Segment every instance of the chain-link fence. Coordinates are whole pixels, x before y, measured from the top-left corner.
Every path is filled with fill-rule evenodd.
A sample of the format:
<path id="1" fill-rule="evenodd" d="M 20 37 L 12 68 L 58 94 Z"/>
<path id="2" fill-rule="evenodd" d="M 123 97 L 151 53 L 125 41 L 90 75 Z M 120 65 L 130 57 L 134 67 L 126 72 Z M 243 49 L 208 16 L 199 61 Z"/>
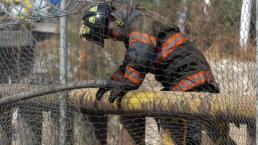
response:
<path id="1" fill-rule="evenodd" d="M 256 95 L 255 63 L 256 51 L 256 25 L 254 0 L 159 0 L 101 0 L 97 1 L 91 0 L 1 0 L 0 5 L 0 145 L 65 145 L 105 145 L 183 145 L 187 144 L 200 145 L 251 145 L 255 145 Z M 104 42 L 101 47 L 102 38 Z"/>

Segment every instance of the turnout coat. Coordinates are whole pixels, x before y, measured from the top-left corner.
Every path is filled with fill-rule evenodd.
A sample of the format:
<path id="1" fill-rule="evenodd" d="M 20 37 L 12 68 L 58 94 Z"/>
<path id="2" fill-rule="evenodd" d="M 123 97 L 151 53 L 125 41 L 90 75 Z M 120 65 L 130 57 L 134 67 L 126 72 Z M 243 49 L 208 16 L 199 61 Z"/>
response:
<path id="1" fill-rule="evenodd" d="M 128 35 L 124 40 L 125 45 L 127 49 L 123 63 L 114 73 L 111 78 L 114 80 L 130 84 L 128 90 L 137 89 L 143 81 L 147 73 L 151 73 L 155 75 L 156 80 L 160 82 L 163 86 L 163 90 L 180 91 L 198 91 L 219 93 L 219 88 L 217 83 L 216 83 L 208 63 L 201 51 L 195 46 L 191 40 L 191 38 L 182 33 L 179 28 L 170 24 L 165 18 L 154 13 L 148 13 L 143 10 L 134 9 L 127 6 L 120 8 L 122 10 L 118 10 L 114 13 L 125 22 L 125 30 Z"/>

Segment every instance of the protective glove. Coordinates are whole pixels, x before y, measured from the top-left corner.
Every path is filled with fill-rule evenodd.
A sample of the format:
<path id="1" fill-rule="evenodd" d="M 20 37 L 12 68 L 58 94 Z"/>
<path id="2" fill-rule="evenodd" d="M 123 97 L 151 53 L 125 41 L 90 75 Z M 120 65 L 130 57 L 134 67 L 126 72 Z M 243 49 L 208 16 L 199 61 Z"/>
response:
<path id="1" fill-rule="evenodd" d="M 109 101 L 110 103 L 114 103 L 117 98 L 119 101 L 120 101 L 124 95 L 125 95 L 127 91 L 126 91 L 122 88 L 113 88 L 111 92 L 109 97 Z"/>
<path id="2" fill-rule="evenodd" d="M 99 88 L 99 89 L 96 94 L 96 98 L 98 101 L 101 100 L 101 99 L 106 92 L 112 89 L 108 88 Z"/>

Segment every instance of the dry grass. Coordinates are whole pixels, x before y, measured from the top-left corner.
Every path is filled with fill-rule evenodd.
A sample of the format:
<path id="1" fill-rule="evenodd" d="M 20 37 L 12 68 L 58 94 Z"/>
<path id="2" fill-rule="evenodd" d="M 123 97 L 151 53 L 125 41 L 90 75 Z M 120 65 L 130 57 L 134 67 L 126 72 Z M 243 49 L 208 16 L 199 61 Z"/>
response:
<path id="1" fill-rule="evenodd" d="M 256 51 L 255 45 L 254 45 L 250 43 L 246 49 L 241 48 L 239 44 L 239 37 L 234 34 L 224 34 L 216 37 L 210 47 L 206 50 L 203 52 L 211 59 L 230 59 L 238 61 L 243 61 L 243 62 L 247 61 L 251 61 L 254 62 L 255 60 L 255 49 Z"/>

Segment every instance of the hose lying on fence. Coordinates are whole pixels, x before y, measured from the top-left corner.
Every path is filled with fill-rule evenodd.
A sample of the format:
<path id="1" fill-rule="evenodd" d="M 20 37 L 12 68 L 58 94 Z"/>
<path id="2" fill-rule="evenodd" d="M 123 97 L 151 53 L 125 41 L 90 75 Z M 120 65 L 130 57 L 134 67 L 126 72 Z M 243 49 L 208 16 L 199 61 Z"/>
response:
<path id="1" fill-rule="evenodd" d="M 165 92 L 143 91 L 132 91 L 126 94 L 123 98 L 121 102 L 117 102 L 117 101 L 113 104 L 108 103 L 108 94 L 107 92 L 101 101 L 96 101 L 95 96 L 97 89 L 82 89 L 80 90 L 75 90 L 70 92 L 70 99 L 75 106 L 85 109 L 96 109 L 108 111 L 112 112 L 120 111 L 128 113 L 135 113 L 139 112 L 149 114 L 147 115 L 155 114 L 163 115 L 174 114 L 188 114 L 200 116 L 206 116 L 221 117 L 227 120 L 255 120 L 255 97 L 246 97 L 242 100 L 240 96 L 233 96 L 227 95 L 206 93 L 178 92 Z"/>
<path id="2" fill-rule="evenodd" d="M 222 117 L 228 120 L 240 120 L 238 121 L 248 120 L 255 121 L 255 96 L 245 96 L 245 97 L 229 95 L 205 93 L 177 92 L 165 92 L 143 91 L 138 90 L 127 93 L 120 102 L 116 102 L 113 104 L 108 103 L 108 94 L 107 92 L 101 101 L 95 101 L 95 94 L 97 90 L 96 87 L 111 87 L 120 84 L 116 82 L 108 81 L 87 81 L 76 84 L 72 84 L 55 88 L 49 89 L 45 89 L 42 91 L 28 92 L 11 96 L 5 97 L 0 99 L 0 106 L 3 105 L 8 104 L 41 96 L 63 91 L 72 90 L 74 91 L 69 92 L 69 99 L 72 103 L 72 106 L 77 108 L 89 110 L 101 110 L 107 112 L 116 114 L 121 113 L 135 113 L 139 112 L 144 113 L 147 115 L 164 114 L 164 115 L 173 114 L 190 114 L 192 115 L 203 116 Z M 58 104 L 58 102 L 53 102 L 43 101 L 43 103 L 49 103 L 53 104 L 54 103 Z M 87 88 L 85 89 L 80 89 L 81 88 Z M 72 89 L 79 89 L 75 90 Z"/>

